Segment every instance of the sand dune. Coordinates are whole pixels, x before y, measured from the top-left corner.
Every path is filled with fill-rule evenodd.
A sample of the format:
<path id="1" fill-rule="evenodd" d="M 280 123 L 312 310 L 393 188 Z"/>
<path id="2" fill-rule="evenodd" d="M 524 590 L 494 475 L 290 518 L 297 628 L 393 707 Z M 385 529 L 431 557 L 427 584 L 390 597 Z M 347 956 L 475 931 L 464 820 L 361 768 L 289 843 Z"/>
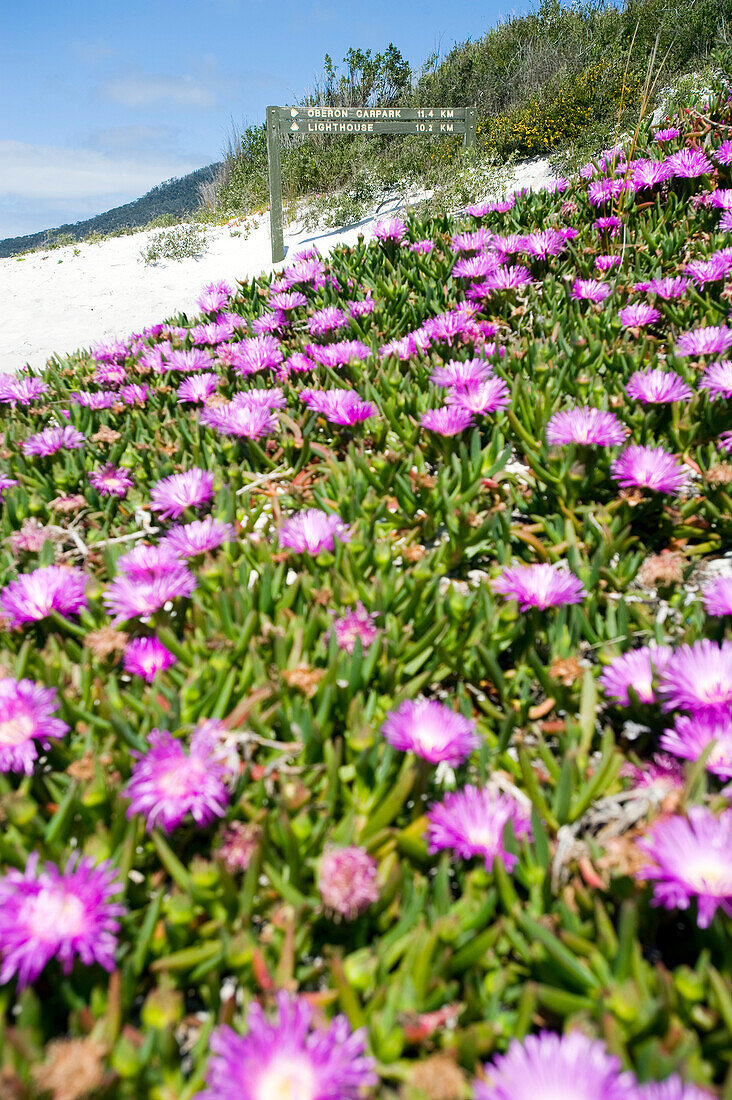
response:
<path id="1" fill-rule="evenodd" d="M 156 231 L 147 231 L 91 244 L 84 244 L 0 260 L 0 373 L 12 373 L 26 365 L 41 369 L 52 355 L 63 356 L 107 338 L 124 338 L 181 311 L 196 314 L 195 301 L 203 286 L 215 280 L 237 281 L 271 269 L 268 216 L 257 216 L 247 236 L 239 235 L 237 225 L 206 229 L 206 250 L 200 258 L 163 262 L 147 267 L 140 254 Z M 308 244 L 314 244 L 323 254 L 339 243 L 355 243 L 360 233 L 370 235 L 373 216 L 347 229 L 315 233 L 291 227 L 284 237 L 289 255 Z M 551 175 L 547 160 L 542 158 L 518 165 L 511 188 L 540 187 Z"/>

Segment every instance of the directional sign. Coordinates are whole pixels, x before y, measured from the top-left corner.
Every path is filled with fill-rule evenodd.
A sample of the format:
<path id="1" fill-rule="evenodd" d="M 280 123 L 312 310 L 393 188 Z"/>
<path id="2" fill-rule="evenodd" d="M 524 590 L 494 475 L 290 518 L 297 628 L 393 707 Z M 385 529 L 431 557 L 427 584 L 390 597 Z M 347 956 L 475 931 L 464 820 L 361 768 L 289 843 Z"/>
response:
<path id="1" fill-rule="evenodd" d="M 282 136 L 303 137 L 322 135 L 348 135 L 353 134 L 372 135 L 400 133 L 427 136 L 463 136 L 463 149 L 474 145 L 476 138 L 476 109 L 469 107 L 426 107 L 422 108 L 380 107 L 359 107 L 355 108 L 319 106 L 305 107 L 286 107 L 268 106 L 267 111 L 267 142 L 269 175 L 272 260 L 279 263 L 284 257 L 280 140 Z"/>

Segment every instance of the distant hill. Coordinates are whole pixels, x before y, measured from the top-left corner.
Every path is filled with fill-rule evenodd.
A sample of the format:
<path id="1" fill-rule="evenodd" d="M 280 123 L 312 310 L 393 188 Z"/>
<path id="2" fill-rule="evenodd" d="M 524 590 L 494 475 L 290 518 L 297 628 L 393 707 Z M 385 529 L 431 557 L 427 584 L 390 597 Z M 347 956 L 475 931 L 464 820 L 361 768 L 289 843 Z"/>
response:
<path id="1" fill-rule="evenodd" d="M 141 198 L 86 220 L 25 236 L 10 238 L 0 241 L 0 257 L 8 257 L 16 253 L 52 244 L 63 236 L 69 236 L 76 240 L 83 240 L 92 233 L 109 234 L 121 229 L 145 226 L 153 220 L 164 215 L 180 217 L 193 212 L 201 205 L 200 185 L 210 182 L 220 167 L 220 163 L 215 163 L 182 177 L 169 180 L 154 187 Z"/>

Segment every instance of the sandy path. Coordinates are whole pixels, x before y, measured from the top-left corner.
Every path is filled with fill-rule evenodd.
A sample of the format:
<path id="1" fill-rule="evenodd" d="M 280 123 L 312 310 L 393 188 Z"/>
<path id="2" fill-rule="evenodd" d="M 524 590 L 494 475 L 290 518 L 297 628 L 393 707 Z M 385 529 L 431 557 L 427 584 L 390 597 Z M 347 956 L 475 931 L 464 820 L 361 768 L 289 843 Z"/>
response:
<path id="1" fill-rule="evenodd" d="M 268 216 L 257 217 L 248 235 L 235 236 L 236 226 L 206 229 L 206 251 L 200 258 L 164 262 L 146 267 L 140 254 L 156 230 L 14 258 L 0 259 L 0 374 L 13 372 L 26 364 L 41 369 L 52 355 L 63 356 L 107 338 L 124 338 L 183 310 L 190 316 L 196 313 L 195 301 L 203 285 L 220 279 L 230 283 L 271 270 Z M 316 235 L 310 232 L 285 232 L 285 243 L 290 256 L 306 243 L 314 243 L 323 254 L 339 243 L 355 243 L 360 232 L 369 235 L 372 217 L 353 227 Z M 540 187 L 550 176 L 548 162 L 542 158 L 517 167 L 512 187 Z"/>

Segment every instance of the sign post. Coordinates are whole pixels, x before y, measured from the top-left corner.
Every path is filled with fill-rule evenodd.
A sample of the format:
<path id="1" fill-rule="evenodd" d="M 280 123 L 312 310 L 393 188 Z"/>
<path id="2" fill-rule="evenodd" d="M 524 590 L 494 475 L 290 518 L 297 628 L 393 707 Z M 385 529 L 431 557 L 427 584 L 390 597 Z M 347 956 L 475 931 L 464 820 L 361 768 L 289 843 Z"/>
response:
<path id="1" fill-rule="evenodd" d="M 434 107 L 417 108 L 345 107 L 289 107 L 267 106 L 267 141 L 269 176 L 272 260 L 276 263 L 284 259 L 282 192 L 280 136 L 287 134 L 300 136 L 362 134 L 371 136 L 390 133 L 412 134 L 422 136 L 463 135 L 463 150 L 474 146 L 476 142 L 476 109 L 471 107 L 454 108 Z"/>

